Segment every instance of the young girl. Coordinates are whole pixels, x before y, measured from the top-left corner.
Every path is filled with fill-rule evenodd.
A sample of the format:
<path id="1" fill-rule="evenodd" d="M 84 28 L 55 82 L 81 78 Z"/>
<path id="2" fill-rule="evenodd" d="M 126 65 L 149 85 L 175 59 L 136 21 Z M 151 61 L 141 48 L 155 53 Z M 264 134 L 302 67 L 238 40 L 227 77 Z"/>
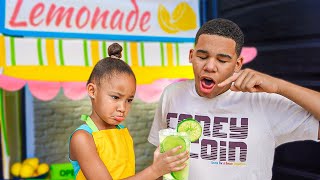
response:
<path id="1" fill-rule="evenodd" d="M 115 43 L 108 47 L 108 53 L 110 57 L 100 60 L 95 66 L 91 74 L 87 83 L 87 89 L 92 105 L 92 112 L 90 116 L 82 115 L 81 119 L 86 122 L 78 128 L 70 137 L 69 154 L 69 158 L 74 168 L 74 172 L 76 179 L 109 179 L 156 179 L 161 176 L 172 171 L 177 171 L 182 169 L 186 166 L 185 163 L 188 158 L 188 152 L 184 152 L 176 155 L 176 152 L 182 147 L 177 147 L 172 150 L 165 153 L 159 153 L 159 146 L 154 153 L 154 160 L 153 164 L 135 175 L 135 160 L 132 137 L 130 135 L 128 129 L 120 124 L 126 117 L 133 101 L 136 89 L 136 81 L 135 76 L 130 66 L 120 59 L 122 48 L 119 44 Z"/>

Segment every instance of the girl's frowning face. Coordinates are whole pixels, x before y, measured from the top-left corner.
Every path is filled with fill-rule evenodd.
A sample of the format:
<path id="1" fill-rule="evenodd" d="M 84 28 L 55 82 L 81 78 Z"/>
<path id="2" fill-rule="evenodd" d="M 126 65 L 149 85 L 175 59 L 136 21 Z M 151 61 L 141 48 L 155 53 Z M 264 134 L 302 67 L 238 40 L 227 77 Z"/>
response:
<path id="1" fill-rule="evenodd" d="M 136 89 L 136 82 L 135 78 L 131 75 L 126 73 L 116 73 L 110 77 L 106 77 L 102 78 L 99 85 L 94 85 L 95 87 L 94 97 L 92 99 L 92 116 L 95 120 L 95 124 L 97 125 L 98 129 L 114 128 L 114 126 L 120 124 L 126 117 L 131 107 L 132 101 L 133 101 Z"/>

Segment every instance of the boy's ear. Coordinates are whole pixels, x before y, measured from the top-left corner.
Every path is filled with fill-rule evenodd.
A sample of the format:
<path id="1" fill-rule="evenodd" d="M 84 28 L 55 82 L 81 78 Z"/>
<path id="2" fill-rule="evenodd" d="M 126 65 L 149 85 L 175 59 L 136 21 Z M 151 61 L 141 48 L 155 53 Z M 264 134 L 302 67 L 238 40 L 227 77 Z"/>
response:
<path id="1" fill-rule="evenodd" d="M 243 57 L 241 56 L 239 56 L 236 61 L 236 65 L 234 71 L 235 72 L 239 72 L 241 70 L 243 63 Z"/>
<path id="2" fill-rule="evenodd" d="M 89 83 L 87 86 L 87 91 L 90 98 L 94 99 L 96 94 L 96 88 L 97 88 L 95 84 L 93 83 Z"/>
<path id="3" fill-rule="evenodd" d="M 190 49 L 189 52 L 189 63 L 192 63 L 192 60 L 194 49 Z"/>

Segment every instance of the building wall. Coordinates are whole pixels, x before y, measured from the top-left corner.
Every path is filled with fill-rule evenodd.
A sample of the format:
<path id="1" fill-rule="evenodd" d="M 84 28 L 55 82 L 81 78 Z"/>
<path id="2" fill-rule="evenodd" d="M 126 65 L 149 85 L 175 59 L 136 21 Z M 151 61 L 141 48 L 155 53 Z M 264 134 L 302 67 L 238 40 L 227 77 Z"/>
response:
<path id="1" fill-rule="evenodd" d="M 306 0 L 302 1 L 296 0 L 259 1 L 253 0 L 218 0 L 218 17 L 230 19 L 239 25 L 245 35 L 245 46 L 252 46 L 257 48 L 258 54 L 256 58 L 251 62 L 245 65 L 245 67 L 251 68 L 289 81 L 319 91 L 320 89 L 320 56 L 318 52 L 320 47 L 320 23 L 318 23 L 320 16 L 320 1 L 312 0 Z"/>
<path id="2" fill-rule="evenodd" d="M 56 98 L 51 101 L 45 102 L 34 99 L 35 131 L 35 153 L 37 157 L 39 157 L 41 162 L 54 163 L 63 163 L 68 162 L 68 142 L 70 134 L 79 126 L 83 123 L 80 119 L 80 114 L 90 114 L 91 110 L 91 104 L 88 96 L 81 100 L 75 101 L 68 100 L 61 91 L 60 93 Z M 132 108 L 127 118 L 124 122 L 123 125 L 127 126 L 133 138 L 135 147 L 136 163 L 136 172 L 140 171 L 152 163 L 153 157 L 153 153 L 156 147 L 150 144 L 147 139 L 152 122 L 155 109 L 157 104 L 155 103 L 145 103 L 137 99 L 135 99 L 133 103 Z"/>

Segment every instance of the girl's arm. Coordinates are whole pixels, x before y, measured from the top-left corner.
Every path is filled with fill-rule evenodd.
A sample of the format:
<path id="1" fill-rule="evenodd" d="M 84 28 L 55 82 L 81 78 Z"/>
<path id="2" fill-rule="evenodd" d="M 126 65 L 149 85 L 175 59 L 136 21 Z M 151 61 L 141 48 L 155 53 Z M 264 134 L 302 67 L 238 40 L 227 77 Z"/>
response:
<path id="1" fill-rule="evenodd" d="M 70 158 L 73 160 L 77 160 L 85 177 L 89 180 L 91 179 L 98 180 L 112 180 L 112 178 L 106 167 L 98 155 L 94 141 L 91 135 L 85 131 L 83 130 L 77 130 L 73 135 L 70 142 Z"/>
<path id="2" fill-rule="evenodd" d="M 107 180 L 112 180 L 112 178 L 106 167 L 100 158 L 96 150 L 95 144 L 91 135 L 85 131 L 79 130 L 74 133 L 70 142 L 70 158 L 73 160 L 77 160 L 85 177 L 89 180 L 92 179 L 98 180 L 102 179 Z M 186 162 L 189 158 L 189 152 L 187 151 L 181 153 L 177 155 L 174 154 L 182 147 L 177 147 L 165 153 L 160 153 L 160 148 L 158 147 L 154 153 L 154 163 L 142 171 L 133 176 L 126 178 L 128 180 L 154 180 L 172 171 L 177 171 L 181 170 L 186 166 Z"/>

